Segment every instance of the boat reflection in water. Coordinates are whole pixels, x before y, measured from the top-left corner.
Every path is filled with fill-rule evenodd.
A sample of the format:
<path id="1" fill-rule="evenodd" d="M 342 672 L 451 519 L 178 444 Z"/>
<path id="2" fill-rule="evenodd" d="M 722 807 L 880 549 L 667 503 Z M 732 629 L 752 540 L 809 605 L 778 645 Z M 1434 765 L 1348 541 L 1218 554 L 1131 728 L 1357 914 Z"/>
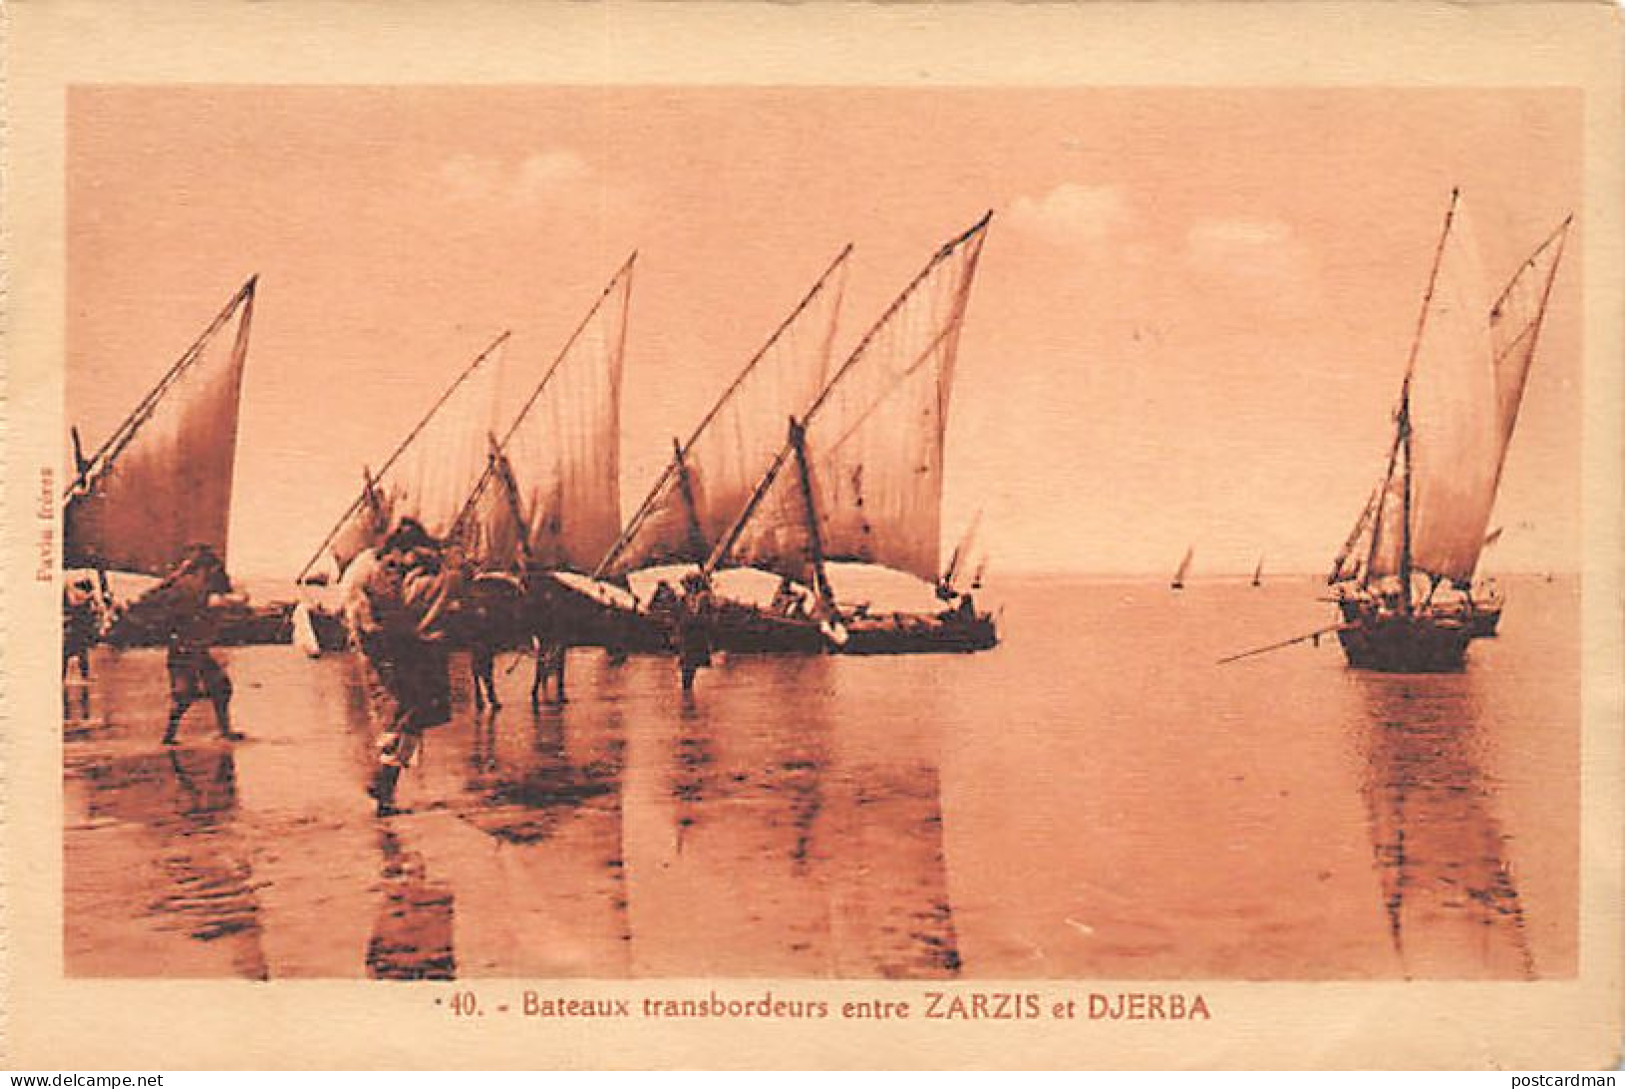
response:
<path id="1" fill-rule="evenodd" d="M 1355 675 L 1368 718 L 1357 739 L 1365 774 L 1360 789 L 1368 811 L 1373 848 L 1392 944 L 1406 978 L 1538 978 L 1516 875 L 1508 853 L 1509 838 L 1496 813 L 1496 790 L 1483 768 L 1485 738 L 1473 673 L 1454 675 L 1408 676 Z"/>
<path id="2" fill-rule="evenodd" d="M 1007 600 L 1011 637 L 995 654 L 960 657 L 720 656 L 685 702 L 671 661 L 635 654 L 618 666 L 596 648 L 572 650 L 570 703 L 529 710 L 528 670 L 497 660 L 502 711 L 474 713 L 464 654 L 453 655 L 453 721 L 428 732 L 421 761 L 403 780 L 402 815 L 380 822 L 363 792 L 373 763 L 373 730 L 350 654 L 306 660 L 289 646 L 224 649 L 247 740 L 226 751 L 194 710 L 173 759 L 159 748 L 168 697 L 162 652 L 96 650 L 88 714 L 65 725 L 65 966 L 72 976 L 652 978 L 1325 979 L 1572 978 L 1578 962 L 1580 703 L 1577 582 L 1517 581 L 1527 612 L 1460 674 L 1393 676 L 1348 670 L 1330 654 L 1281 652 L 1232 671 L 1207 665 L 1229 637 L 1224 621 L 1265 632 L 1302 623 L 1306 583 L 1281 576 L 1258 588 L 1197 580 L 1179 601 L 1180 623 L 1169 623 L 1167 582 L 1017 581 Z M 1057 646 L 1070 658 L 1112 661 L 1113 669 L 1057 669 Z"/>

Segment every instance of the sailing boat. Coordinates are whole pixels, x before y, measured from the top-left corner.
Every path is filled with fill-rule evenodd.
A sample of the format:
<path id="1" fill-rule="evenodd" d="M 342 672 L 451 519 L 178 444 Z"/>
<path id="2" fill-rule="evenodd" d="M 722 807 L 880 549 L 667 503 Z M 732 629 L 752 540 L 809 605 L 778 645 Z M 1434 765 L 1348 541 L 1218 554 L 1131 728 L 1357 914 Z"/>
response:
<path id="1" fill-rule="evenodd" d="M 107 573 L 120 572 L 163 579 L 193 546 L 206 545 L 224 560 L 227 555 L 241 385 L 252 319 L 257 277 L 251 277 L 90 458 L 84 457 L 77 428 L 72 431 L 76 474 L 63 499 L 63 561 L 65 569 L 92 569 L 98 574 L 105 596 L 110 596 Z M 166 640 L 171 624 L 161 607 L 139 598 L 128 605 L 106 636 L 115 645 L 152 645 Z M 220 642 L 268 641 L 282 625 L 282 618 L 240 603 L 220 608 Z"/>
<path id="2" fill-rule="evenodd" d="M 849 654 L 984 649 L 997 643 L 992 616 L 977 612 L 968 594 L 943 613 L 871 614 L 865 606 L 838 603 L 826 569 L 831 562 L 863 563 L 904 572 L 933 587 L 940 579 L 940 515 L 946 418 L 960 333 L 990 214 L 943 246 L 877 321 L 799 419 L 791 418 L 786 441 L 730 527 L 705 562 L 706 576 L 727 567 L 756 567 L 812 589 L 816 602 L 812 612 L 834 647 Z"/>
<path id="3" fill-rule="evenodd" d="M 1194 556 L 1194 546 L 1188 546 L 1170 583 L 1172 590 L 1182 590 Z"/>
<path id="4" fill-rule="evenodd" d="M 486 458 L 485 436 L 494 424 L 499 388 L 500 359 L 511 333 L 504 331 L 466 365 L 374 473 L 363 467 L 363 486 L 301 569 L 295 581 L 307 583 L 315 571 L 319 583 L 330 565 L 332 572 L 341 578 L 357 555 L 382 543 L 390 528 L 402 517 L 415 517 L 432 536 L 447 535 L 461 512 L 465 495 L 484 469 Z"/>
<path id="5" fill-rule="evenodd" d="M 937 582 L 936 592 L 939 599 L 949 603 L 960 596 L 957 587 L 960 578 L 971 563 L 971 557 L 983 513 L 978 510 L 968 525 L 966 530 L 952 552 L 948 562 Z M 970 582 L 973 589 L 979 589 L 984 562 L 978 566 Z"/>
<path id="6" fill-rule="evenodd" d="M 1339 638 L 1351 666 L 1391 672 L 1435 672 L 1461 669 L 1470 640 L 1494 631 L 1502 604 L 1475 593 L 1475 573 L 1535 347 L 1571 219 L 1566 219 L 1529 258 L 1485 314 L 1475 250 L 1458 191 L 1452 194 L 1402 384 L 1386 471 L 1334 563 L 1330 578 L 1340 612 Z"/>
<path id="7" fill-rule="evenodd" d="M 354 560 L 364 552 L 379 547 L 399 518 L 413 516 L 433 535 L 442 536 L 451 530 L 468 490 L 485 465 L 484 437 L 494 422 L 501 356 L 511 333 L 504 331 L 465 366 L 375 471 L 362 467 L 363 485 L 295 577 L 300 587 L 317 587 L 346 578 Z M 308 589 L 292 615 L 293 640 L 310 656 L 347 646 L 348 638 L 333 601 L 324 606 L 311 602 Z"/>
<path id="8" fill-rule="evenodd" d="M 587 576 L 572 571 L 555 572 L 553 578 L 567 593 L 555 601 L 578 638 L 624 649 L 662 650 L 668 638 L 666 619 L 628 592 L 632 575 L 646 572 L 659 579 L 665 567 L 702 564 L 750 494 L 758 476 L 772 460 L 782 439 L 781 421 L 811 401 L 822 387 L 843 296 L 847 262 L 853 247 L 845 246 L 796 306 L 737 375 L 685 441 L 673 440 L 673 457 L 623 529 Z M 823 639 L 815 626 L 753 610 L 720 601 L 716 638 L 719 649 L 738 651 L 784 650 L 819 651 Z"/>
<path id="9" fill-rule="evenodd" d="M 1262 572 L 1264 557 L 1261 555 L 1258 560 L 1253 574 L 1251 580 L 1251 586 L 1259 588 L 1262 584 Z"/>
<path id="10" fill-rule="evenodd" d="M 480 638 L 518 637 L 544 626 L 550 644 L 600 642 L 614 646 L 637 635 L 607 630 L 596 608 L 584 610 L 571 591 L 615 541 L 621 525 L 619 487 L 620 403 L 627 319 L 636 253 L 614 273 L 503 433 L 487 433 L 488 455 L 483 469 L 465 492 L 450 533 L 479 569 L 480 609 L 501 619 Z M 620 588 L 607 585 L 593 587 L 616 601 L 630 598 Z"/>

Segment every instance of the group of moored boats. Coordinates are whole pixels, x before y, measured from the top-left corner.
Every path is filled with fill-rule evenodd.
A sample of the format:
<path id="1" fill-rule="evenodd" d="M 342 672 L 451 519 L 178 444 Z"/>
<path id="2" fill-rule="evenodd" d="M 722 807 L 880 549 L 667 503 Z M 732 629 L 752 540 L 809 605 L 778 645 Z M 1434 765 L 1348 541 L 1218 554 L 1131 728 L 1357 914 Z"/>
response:
<path id="1" fill-rule="evenodd" d="M 339 602 L 356 561 L 408 517 L 460 555 L 475 573 L 467 610 L 500 630 L 470 634 L 488 643 L 531 636 L 628 652 L 672 650 L 672 601 L 696 580 L 719 591 L 709 618 L 712 648 L 724 651 L 870 654 L 984 650 L 998 643 L 994 617 L 973 602 L 985 561 L 973 565 L 968 538 L 939 571 L 944 445 L 955 358 L 990 214 L 941 247 L 837 366 L 830 366 L 851 246 L 844 248 L 723 392 L 686 440 L 674 440 L 672 459 L 629 521 L 620 520 L 620 390 L 635 254 L 617 270 L 510 421 L 498 428 L 497 366 L 509 338 L 504 332 L 464 368 L 377 469 L 362 468 L 362 487 L 297 577 L 302 600 L 260 608 L 223 604 L 217 617 L 221 643 L 297 641 L 313 654 L 347 643 Z M 254 293 L 252 280 L 94 458 L 82 459 L 67 499 L 70 568 L 161 576 L 188 546 L 202 541 L 224 556 L 233 459 L 218 437 L 236 432 L 237 398 Z M 916 601 L 899 610 L 844 592 L 839 571 L 857 565 L 891 569 L 911 578 Z M 168 630 L 163 614 L 137 598 L 119 610 L 106 638 L 119 646 L 161 642 Z M 741 570 L 779 580 L 772 596 L 727 593 Z M 179 499 L 198 477 L 221 485 L 207 512 Z"/>
<path id="2" fill-rule="evenodd" d="M 347 643 L 337 599 L 358 558 L 408 517 L 460 553 L 474 571 L 471 611 L 504 629 L 479 638 L 532 637 L 629 653 L 673 650 L 673 602 L 694 585 L 717 591 L 709 622 L 713 647 L 733 652 L 872 654 L 986 650 L 999 642 L 994 617 L 974 603 L 986 561 L 973 555 L 976 523 L 941 566 L 941 511 L 947 414 L 960 338 L 990 214 L 942 246 L 837 365 L 831 365 L 851 246 L 842 249 L 684 439 L 629 520 L 620 518 L 620 395 L 635 254 L 616 271 L 510 421 L 498 420 L 497 366 L 510 339 L 504 332 L 468 364 L 376 469 L 363 468 L 361 489 L 296 577 L 302 600 L 265 606 L 226 601 L 217 611 L 220 643 L 299 641 L 312 654 Z M 1334 629 L 1352 667 L 1406 672 L 1460 669 L 1471 639 L 1495 633 L 1503 601 L 1475 586 L 1477 561 L 1570 221 L 1562 223 L 1491 302 L 1483 289 L 1458 194 L 1452 196 L 1401 386 L 1386 469 L 1336 559 L 1329 581 L 1339 616 Z M 64 565 L 106 580 L 109 570 L 161 578 L 198 543 L 226 556 L 239 396 L 257 282 L 251 279 L 92 457 L 84 457 L 74 432 L 76 473 L 65 499 Z M 925 593 L 908 609 L 878 608 L 841 584 L 854 564 L 899 572 Z M 119 608 L 104 638 L 117 645 L 153 644 L 167 637 L 168 620 L 138 597 Z M 1182 587 L 1193 556 L 1188 551 L 1172 584 Z"/>

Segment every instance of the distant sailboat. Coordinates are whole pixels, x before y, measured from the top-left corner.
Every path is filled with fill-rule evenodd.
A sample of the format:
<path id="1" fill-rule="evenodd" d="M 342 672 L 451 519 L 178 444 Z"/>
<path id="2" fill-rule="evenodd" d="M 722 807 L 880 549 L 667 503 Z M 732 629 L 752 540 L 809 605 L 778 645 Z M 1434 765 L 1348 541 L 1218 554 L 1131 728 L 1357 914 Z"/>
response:
<path id="1" fill-rule="evenodd" d="M 206 546 L 222 559 L 227 559 L 241 385 L 251 328 L 257 277 L 246 281 L 198 338 L 91 456 L 83 456 L 77 429 L 72 430 L 76 474 L 64 497 L 63 567 L 96 571 L 108 596 L 107 572 L 120 572 L 163 579 L 196 545 Z M 136 599 L 106 636 L 110 642 L 127 645 L 160 642 L 168 636 L 168 616 Z M 221 642 L 259 641 L 281 625 L 280 617 L 264 616 L 238 604 L 221 617 Z"/>
<path id="2" fill-rule="evenodd" d="M 1253 587 L 1260 587 L 1262 584 L 1262 573 L 1264 558 L 1261 554 L 1258 560 L 1250 582 Z"/>
<path id="3" fill-rule="evenodd" d="M 1386 471 L 1335 561 L 1330 578 L 1342 619 L 1337 633 L 1351 666 L 1393 672 L 1433 672 L 1461 669 L 1470 640 L 1493 632 L 1502 604 L 1475 594 L 1475 573 L 1536 343 L 1571 220 L 1566 220 L 1528 259 L 1486 315 L 1474 248 L 1458 196 L 1453 192 L 1403 381 Z"/>
<path id="4" fill-rule="evenodd" d="M 1176 591 L 1183 589 L 1194 555 L 1194 546 L 1188 546 L 1171 581 L 1171 588 Z"/>

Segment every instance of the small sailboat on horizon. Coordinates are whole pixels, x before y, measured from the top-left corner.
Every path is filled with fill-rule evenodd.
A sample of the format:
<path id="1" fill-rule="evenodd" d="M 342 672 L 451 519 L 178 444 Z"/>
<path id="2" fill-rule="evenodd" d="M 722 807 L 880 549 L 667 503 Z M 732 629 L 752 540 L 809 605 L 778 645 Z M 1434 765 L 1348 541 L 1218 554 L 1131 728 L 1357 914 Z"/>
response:
<path id="1" fill-rule="evenodd" d="M 1176 570 L 1170 583 L 1171 589 L 1177 591 L 1183 589 L 1194 557 L 1194 545 L 1188 547 Z"/>

